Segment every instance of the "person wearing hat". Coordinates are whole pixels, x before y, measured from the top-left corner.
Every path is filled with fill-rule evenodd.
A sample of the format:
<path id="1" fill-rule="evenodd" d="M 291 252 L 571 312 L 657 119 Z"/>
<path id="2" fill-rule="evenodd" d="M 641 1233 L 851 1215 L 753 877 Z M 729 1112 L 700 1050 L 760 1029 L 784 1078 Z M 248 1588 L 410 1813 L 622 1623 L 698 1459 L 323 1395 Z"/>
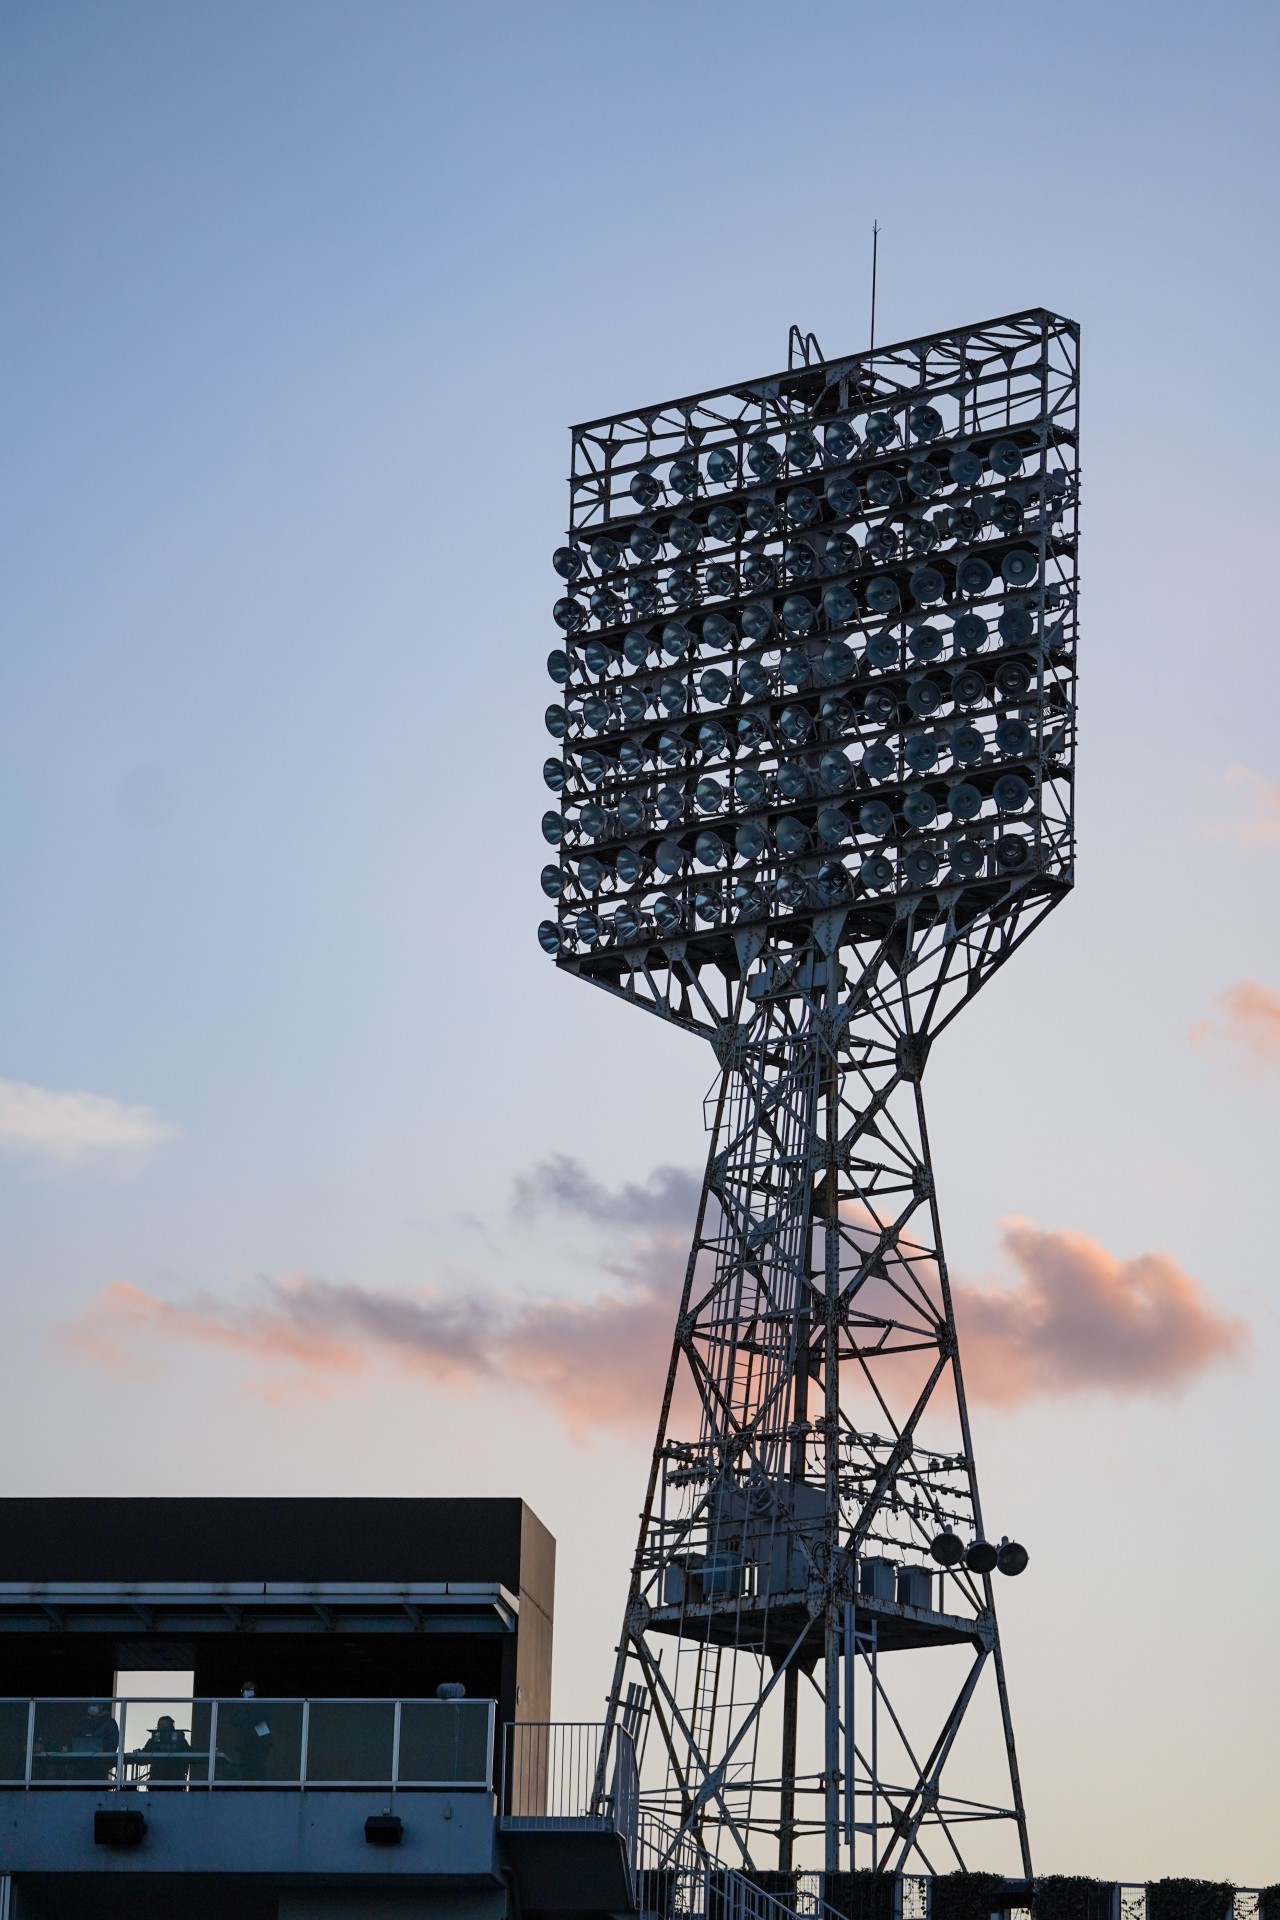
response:
<path id="1" fill-rule="evenodd" d="M 149 1783 L 151 1787 L 187 1784 L 190 1764 L 189 1757 L 191 1750 L 184 1731 L 177 1728 L 172 1716 L 162 1713 L 141 1752 L 150 1758 Z"/>

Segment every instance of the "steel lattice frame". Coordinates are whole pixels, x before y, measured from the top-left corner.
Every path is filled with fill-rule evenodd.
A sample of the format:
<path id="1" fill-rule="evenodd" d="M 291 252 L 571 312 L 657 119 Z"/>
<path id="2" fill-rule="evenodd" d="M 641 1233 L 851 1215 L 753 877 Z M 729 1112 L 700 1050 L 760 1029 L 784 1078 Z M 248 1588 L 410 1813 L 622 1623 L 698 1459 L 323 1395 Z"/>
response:
<path id="1" fill-rule="evenodd" d="M 543 874 L 559 914 L 539 935 L 560 966 L 712 1038 L 721 1070 L 705 1183 L 678 1321 L 609 1712 L 645 1729 L 644 1793 L 654 1858 L 750 1868 L 946 1866 L 972 1821 L 1009 1821 L 1031 1870 L 990 1575 L 929 1559 L 940 1530 L 972 1543 L 984 1533 L 920 1088 L 931 1041 L 1073 884 L 1078 328 L 1039 310 L 839 361 L 812 360 L 781 375 L 575 429 L 570 544 L 556 556 L 564 577 L 592 582 L 591 613 L 575 591 L 556 605 L 570 642 L 548 664 L 567 696 L 547 717 L 565 750 L 546 770 L 562 806 L 543 823 L 561 858 Z M 956 1786 L 954 1744 L 986 1676 L 993 1677 L 1010 1787 L 994 1799 Z M 951 1694 L 921 1703 L 941 1657 L 961 1661 Z"/>

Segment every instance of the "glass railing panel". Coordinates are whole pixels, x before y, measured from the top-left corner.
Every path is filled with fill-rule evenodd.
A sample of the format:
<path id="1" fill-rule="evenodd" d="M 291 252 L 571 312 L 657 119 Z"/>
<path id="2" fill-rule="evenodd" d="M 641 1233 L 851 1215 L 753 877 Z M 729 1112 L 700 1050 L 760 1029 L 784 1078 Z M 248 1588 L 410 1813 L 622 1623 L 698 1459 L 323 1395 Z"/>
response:
<path id="1" fill-rule="evenodd" d="M 113 1701 L 106 1698 L 94 1700 L 39 1700 L 35 1704 L 32 1774 L 33 1781 L 78 1785 L 97 1785 L 114 1780 L 121 1734 Z"/>
<path id="2" fill-rule="evenodd" d="M 488 1785 L 490 1778 L 490 1703 L 478 1700 L 450 1702 L 425 1701 L 401 1703 L 399 1782 L 405 1785 L 457 1784 Z"/>
<path id="3" fill-rule="evenodd" d="M 236 1698 L 217 1701 L 216 1750 L 213 1779 L 215 1785 L 297 1783 L 301 1780 L 303 1708 L 302 1702 Z"/>
<path id="4" fill-rule="evenodd" d="M 343 1784 L 390 1783 L 393 1776 L 395 1705 L 393 1701 L 314 1700 L 310 1703 L 307 1742 L 306 1784 Z"/>
<path id="5" fill-rule="evenodd" d="M 27 1700 L 0 1700 L 0 1784 L 10 1785 L 22 1783 L 25 1778 L 29 1707 Z"/>

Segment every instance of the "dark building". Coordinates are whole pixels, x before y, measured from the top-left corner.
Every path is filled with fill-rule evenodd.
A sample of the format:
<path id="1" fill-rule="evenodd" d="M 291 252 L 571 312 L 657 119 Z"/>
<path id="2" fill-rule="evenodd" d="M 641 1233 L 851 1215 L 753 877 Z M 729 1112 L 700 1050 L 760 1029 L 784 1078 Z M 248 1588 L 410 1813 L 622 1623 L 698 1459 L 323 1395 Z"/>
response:
<path id="1" fill-rule="evenodd" d="M 505 1920 L 510 1913 L 627 1911 L 632 1905 L 627 1846 L 613 1806 L 568 1805 L 559 1786 L 565 1753 L 595 1755 L 583 1731 L 550 1725 L 555 1541 L 519 1499 L 0 1499 L 0 1920 L 446 1920 Z M 127 1676 L 146 1673 L 147 1698 L 132 1698 Z"/>

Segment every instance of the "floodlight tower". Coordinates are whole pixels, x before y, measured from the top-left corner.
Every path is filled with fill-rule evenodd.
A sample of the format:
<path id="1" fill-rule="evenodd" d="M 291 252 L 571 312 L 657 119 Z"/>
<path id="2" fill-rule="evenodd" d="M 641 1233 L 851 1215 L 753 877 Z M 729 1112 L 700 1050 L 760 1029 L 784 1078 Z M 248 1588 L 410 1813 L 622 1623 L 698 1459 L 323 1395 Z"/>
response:
<path id="1" fill-rule="evenodd" d="M 795 331 L 787 371 L 574 429 L 569 541 L 554 556 L 566 587 L 553 612 L 566 637 L 548 664 L 564 695 L 546 714 L 559 748 L 544 773 L 560 804 L 542 823 L 559 856 L 542 874 L 557 911 L 539 936 L 560 967 L 711 1041 L 719 1067 L 705 1180 L 678 1316 L 608 1714 L 644 1731 L 642 1783 L 650 1861 L 743 1869 L 786 1894 L 800 1867 L 943 1870 L 959 1861 L 972 1823 L 1003 1820 L 1031 1870 L 991 1574 L 1021 1572 L 1027 1553 L 984 1526 L 920 1089 L 932 1041 L 1072 886 L 1075 715 L 1078 327 L 1039 309 L 833 361 Z M 995 1732 L 997 1778 L 969 1737 L 986 1698 Z"/>

